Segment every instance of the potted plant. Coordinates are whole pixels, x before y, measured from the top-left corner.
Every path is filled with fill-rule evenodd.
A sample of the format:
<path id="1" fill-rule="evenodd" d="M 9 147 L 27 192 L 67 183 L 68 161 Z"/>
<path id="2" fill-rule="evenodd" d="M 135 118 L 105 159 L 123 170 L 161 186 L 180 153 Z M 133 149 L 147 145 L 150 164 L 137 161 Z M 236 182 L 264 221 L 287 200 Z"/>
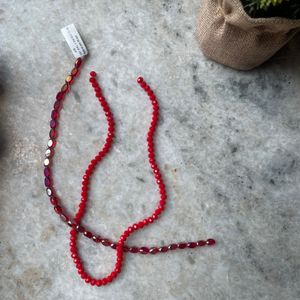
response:
<path id="1" fill-rule="evenodd" d="M 249 70 L 261 64 L 270 58 L 294 36 L 300 30 L 300 0 L 203 0 L 199 14 L 197 34 L 201 49 L 207 57 L 225 65 L 242 70 Z"/>

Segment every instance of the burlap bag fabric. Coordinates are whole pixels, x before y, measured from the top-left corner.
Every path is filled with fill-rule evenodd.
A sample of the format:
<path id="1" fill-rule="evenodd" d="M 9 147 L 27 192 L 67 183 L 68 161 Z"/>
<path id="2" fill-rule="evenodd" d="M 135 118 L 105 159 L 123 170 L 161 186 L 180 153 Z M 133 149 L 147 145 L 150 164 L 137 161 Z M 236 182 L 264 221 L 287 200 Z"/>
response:
<path id="1" fill-rule="evenodd" d="M 197 36 L 204 54 L 209 58 L 223 64 L 239 70 L 249 70 L 261 64 L 272 56 L 294 36 L 299 31 L 300 25 L 300 20 L 296 20 L 281 18 L 251 18 L 245 11 L 239 0 L 202 0 L 201 5 L 198 22 Z"/>

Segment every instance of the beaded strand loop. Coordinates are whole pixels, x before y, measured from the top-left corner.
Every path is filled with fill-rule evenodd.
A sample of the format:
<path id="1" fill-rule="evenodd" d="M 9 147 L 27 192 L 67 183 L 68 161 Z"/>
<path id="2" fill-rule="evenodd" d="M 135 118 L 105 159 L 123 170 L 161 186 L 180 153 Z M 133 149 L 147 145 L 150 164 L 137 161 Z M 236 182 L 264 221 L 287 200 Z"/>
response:
<path id="1" fill-rule="evenodd" d="M 105 114 L 108 126 L 108 130 L 105 143 L 100 151 L 91 161 L 86 170 L 82 180 L 82 185 L 81 200 L 77 211 L 73 221 L 63 208 L 52 184 L 52 176 L 51 165 L 57 138 L 57 130 L 59 115 L 63 100 L 65 96 L 70 90 L 75 78 L 78 74 L 83 60 L 80 58 L 76 60 L 75 65 L 70 74 L 66 78 L 65 83 L 57 94 L 52 113 L 51 114 L 50 128 L 48 147 L 45 154 L 44 169 L 46 192 L 50 198 L 50 202 L 54 207 L 55 212 L 59 215 L 61 219 L 71 227 L 70 234 L 70 250 L 72 258 L 80 276 L 88 284 L 100 286 L 105 285 L 115 279 L 121 271 L 124 253 L 125 252 L 145 254 L 151 254 L 164 253 L 171 250 L 200 247 L 208 245 L 209 246 L 216 244 L 214 239 L 200 240 L 196 242 L 180 243 L 173 243 L 167 246 L 155 247 L 150 248 L 145 246 L 139 247 L 134 246 L 130 247 L 124 244 L 130 235 L 157 220 L 165 208 L 167 196 L 165 186 L 157 163 L 155 157 L 155 147 L 153 138 L 159 117 L 159 105 L 153 91 L 142 77 L 138 77 L 137 82 L 147 94 L 152 105 L 152 117 L 147 136 L 148 154 L 149 164 L 152 170 L 160 194 L 160 198 L 157 207 L 151 216 L 135 223 L 128 227 L 120 236 L 118 242 L 114 242 L 108 239 L 89 231 L 81 224 L 81 220 L 85 212 L 86 204 L 88 200 L 88 195 L 90 179 L 98 163 L 102 161 L 111 148 L 115 132 L 115 125 L 113 115 L 98 83 L 96 77 L 96 72 L 90 72 L 90 77 L 89 81 L 94 89 L 95 95 L 99 102 Z M 77 250 L 77 236 L 78 232 L 95 242 L 116 250 L 116 257 L 115 268 L 110 274 L 103 278 L 99 279 L 94 278 L 87 274 Z"/>

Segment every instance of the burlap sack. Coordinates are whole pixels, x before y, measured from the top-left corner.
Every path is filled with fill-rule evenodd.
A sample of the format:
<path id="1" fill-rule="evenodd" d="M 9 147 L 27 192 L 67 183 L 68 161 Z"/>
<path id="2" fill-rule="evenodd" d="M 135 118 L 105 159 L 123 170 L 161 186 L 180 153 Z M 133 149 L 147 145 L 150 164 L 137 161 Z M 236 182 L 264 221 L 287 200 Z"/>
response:
<path id="1" fill-rule="evenodd" d="M 243 6 L 239 0 L 202 0 L 201 5 L 198 22 L 197 36 L 204 54 L 209 58 L 218 62 L 236 69 L 245 70 L 251 69 L 261 64 L 272 56 L 296 34 L 300 27 L 300 20 L 294 20 L 282 18 L 251 18 L 244 10 Z"/>

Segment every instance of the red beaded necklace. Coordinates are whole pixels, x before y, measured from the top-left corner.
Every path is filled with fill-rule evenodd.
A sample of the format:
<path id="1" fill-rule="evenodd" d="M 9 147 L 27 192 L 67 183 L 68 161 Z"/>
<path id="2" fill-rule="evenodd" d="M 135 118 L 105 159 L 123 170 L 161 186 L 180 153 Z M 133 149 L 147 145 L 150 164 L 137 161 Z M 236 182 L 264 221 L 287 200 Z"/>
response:
<path id="1" fill-rule="evenodd" d="M 152 104 L 152 118 L 147 137 L 149 163 L 156 181 L 160 195 L 160 200 L 156 209 L 151 216 L 133 224 L 126 229 L 120 236 L 118 242 L 114 242 L 90 231 L 81 224 L 81 220 L 84 214 L 87 201 L 90 179 L 98 163 L 101 162 L 112 146 L 115 128 L 114 119 L 108 104 L 96 79 L 96 74 L 93 70 L 90 74 L 90 82 L 93 88 L 106 117 L 108 125 L 108 131 L 105 144 L 98 154 L 91 161 L 83 176 L 82 185 L 81 199 L 78 210 L 73 220 L 64 210 L 56 193 L 52 181 L 51 162 L 53 158 L 57 137 L 57 128 L 60 111 L 64 97 L 69 91 L 82 63 L 82 59 L 78 58 L 75 63 L 70 75 L 66 76 L 65 83 L 56 96 L 56 100 L 51 115 L 49 139 L 44 162 L 44 169 L 46 192 L 55 211 L 67 225 L 71 226 L 70 235 L 70 248 L 71 256 L 80 276 L 87 283 L 98 286 L 105 285 L 115 279 L 121 271 L 124 252 L 144 254 L 151 254 L 164 253 L 171 250 L 200 247 L 207 245 L 210 246 L 215 244 L 215 239 L 200 240 L 196 242 L 180 243 L 173 243 L 167 246 L 155 247 L 143 247 L 127 246 L 125 243 L 131 234 L 154 222 L 164 210 L 167 197 L 164 183 L 158 166 L 155 157 L 155 150 L 153 138 L 158 120 L 159 114 L 159 108 L 157 100 L 152 90 L 142 77 L 138 77 L 137 82 L 147 94 Z M 85 270 L 82 261 L 77 250 L 77 233 L 83 233 L 83 235 L 97 243 L 110 247 L 116 250 L 116 261 L 114 270 L 108 275 L 100 279 L 92 278 Z"/>

